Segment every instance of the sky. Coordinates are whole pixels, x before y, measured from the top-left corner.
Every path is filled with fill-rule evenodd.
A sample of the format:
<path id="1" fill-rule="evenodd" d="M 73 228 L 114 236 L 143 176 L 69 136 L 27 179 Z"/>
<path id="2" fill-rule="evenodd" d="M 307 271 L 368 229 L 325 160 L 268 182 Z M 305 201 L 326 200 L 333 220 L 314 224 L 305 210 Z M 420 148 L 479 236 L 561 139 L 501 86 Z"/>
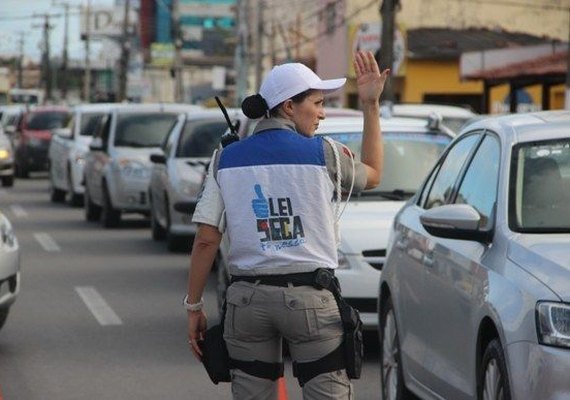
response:
<path id="1" fill-rule="evenodd" d="M 79 6 L 86 6 L 88 0 L 0 0 L 0 56 L 15 55 L 19 54 L 19 46 L 20 32 L 24 32 L 24 55 L 35 61 L 39 61 L 41 56 L 40 44 L 42 40 L 44 17 L 33 18 L 33 14 L 59 14 L 59 17 L 50 18 L 50 23 L 53 27 L 50 37 L 51 57 L 57 56 L 61 57 L 63 48 L 64 32 L 64 7 L 57 4 L 70 3 L 69 32 L 68 54 L 71 59 L 82 59 L 84 55 L 84 43 L 80 40 Z M 115 4 L 115 0 L 90 0 L 93 7 L 111 7 Z M 96 43 L 91 51 L 93 55 L 97 50 Z"/>

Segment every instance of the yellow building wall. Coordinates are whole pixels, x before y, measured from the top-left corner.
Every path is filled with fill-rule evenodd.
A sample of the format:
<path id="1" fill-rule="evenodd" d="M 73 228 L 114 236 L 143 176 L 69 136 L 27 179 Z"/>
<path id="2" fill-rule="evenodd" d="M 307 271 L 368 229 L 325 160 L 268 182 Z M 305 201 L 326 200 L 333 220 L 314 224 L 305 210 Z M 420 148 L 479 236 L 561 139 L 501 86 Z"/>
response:
<path id="1" fill-rule="evenodd" d="M 508 103 L 504 104 L 509 93 L 509 85 L 501 85 L 491 89 L 489 109 L 489 113 L 493 114 L 500 113 L 506 113 L 510 112 L 509 105 Z M 539 85 L 535 85 L 524 88 L 531 98 L 533 103 L 532 105 L 523 104 L 519 105 L 519 112 L 523 112 L 538 111 L 542 109 L 542 87 Z M 552 87 L 550 90 L 550 110 L 564 109 L 564 85 L 558 85 Z"/>
<path id="2" fill-rule="evenodd" d="M 458 62 L 454 60 L 446 61 L 418 60 L 407 59 L 406 74 L 404 78 L 403 90 L 401 94 L 401 101 L 418 103 L 423 101 L 423 97 L 425 93 L 436 94 L 480 94 L 483 90 L 483 85 L 479 82 L 471 82 L 467 81 L 463 82 L 460 79 Z"/>

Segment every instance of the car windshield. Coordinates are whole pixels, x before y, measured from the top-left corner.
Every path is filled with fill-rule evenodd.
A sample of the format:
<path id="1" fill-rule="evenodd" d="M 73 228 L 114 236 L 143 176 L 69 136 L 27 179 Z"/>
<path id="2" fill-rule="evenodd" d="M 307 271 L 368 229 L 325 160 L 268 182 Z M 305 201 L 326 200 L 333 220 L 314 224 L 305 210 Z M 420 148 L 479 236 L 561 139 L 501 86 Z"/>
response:
<path id="1" fill-rule="evenodd" d="M 384 132 L 384 170 L 381 182 L 377 187 L 364 191 L 358 196 L 364 198 L 375 198 L 382 197 L 386 199 L 403 200 L 412 196 L 416 191 L 451 139 L 448 135 L 434 133 L 400 132 Z M 356 159 L 360 159 L 362 134 L 359 132 L 349 133 L 328 134 L 331 138 L 344 144 L 356 155 Z"/>
<path id="2" fill-rule="evenodd" d="M 184 128 L 180 136 L 179 142 L 176 153 L 176 158 L 199 157 L 210 157 L 217 146 L 219 145 L 221 137 L 227 127 L 225 120 L 210 120 L 208 121 L 191 121 L 185 124 Z"/>
<path id="3" fill-rule="evenodd" d="M 511 180 L 511 191 L 514 195 L 510 214 L 519 230 L 529 232 L 570 232 L 570 209 L 568 205 L 570 201 L 570 139 L 553 140 L 521 144 L 513 149 L 513 166 L 514 174 Z"/>
<path id="4" fill-rule="evenodd" d="M 98 129 L 105 115 L 104 113 L 81 113 L 81 117 L 80 136 L 92 136 Z"/>
<path id="5" fill-rule="evenodd" d="M 114 145 L 120 147 L 159 147 L 177 119 L 177 114 L 155 112 L 156 113 L 121 114 L 118 119 L 115 138 Z"/>
<path id="6" fill-rule="evenodd" d="M 33 113 L 28 117 L 27 124 L 27 129 L 34 130 L 48 130 L 61 128 L 66 127 L 71 117 L 71 114 L 67 112 L 47 112 Z"/>

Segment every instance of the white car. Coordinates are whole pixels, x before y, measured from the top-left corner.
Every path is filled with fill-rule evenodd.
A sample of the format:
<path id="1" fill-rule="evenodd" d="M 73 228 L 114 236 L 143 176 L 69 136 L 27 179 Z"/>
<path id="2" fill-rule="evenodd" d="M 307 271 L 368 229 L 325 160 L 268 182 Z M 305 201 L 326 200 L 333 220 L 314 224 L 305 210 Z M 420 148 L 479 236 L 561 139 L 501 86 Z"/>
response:
<path id="1" fill-rule="evenodd" d="M 109 228 L 119 226 L 122 213 L 139 213 L 147 216 L 150 210 L 148 198 L 148 191 L 151 164 L 149 156 L 160 151 L 160 145 L 177 120 L 178 116 L 189 111 L 203 109 L 198 106 L 179 104 L 125 104 L 120 107 L 114 108 L 107 114 L 101 128 L 94 136 L 89 146 L 90 150 L 87 154 L 84 171 L 85 187 L 84 199 L 85 217 L 87 221 L 95 221 L 101 219 L 104 227 Z"/>
<path id="2" fill-rule="evenodd" d="M 0 124 L 0 177 L 2 184 L 2 186 L 7 187 L 13 186 L 14 180 L 14 154 L 12 144 L 9 138 L 5 134 L 3 129 Z"/>
<path id="3" fill-rule="evenodd" d="M 18 240 L 14 234 L 12 226 L 9 220 L 0 211 L 0 330 L 4 325 L 9 313 L 10 308 L 15 301 L 20 291 L 20 250 Z"/>
<path id="4" fill-rule="evenodd" d="M 162 146 L 163 154 L 155 154 L 151 156 L 152 165 L 149 192 L 152 235 L 153 240 L 167 240 L 168 250 L 175 251 L 190 243 L 188 239 L 196 233 L 196 225 L 191 222 L 192 213 L 180 212 L 175 209 L 175 204 L 193 201 L 197 198 L 201 188 L 204 174 L 213 152 L 218 147 L 221 138 L 227 127 L 226 121 L 221 111 L 217 109 L 189 112 L 179 117 L 178 121 L 169 134 Z M 234 109 L 229 109 L 228 113 L 232 121 L 236 120 L 240 112 Z"/>
<path id="5" fill-rule="evenodd" d="M 352 195 L 349 201 L 341 204 L 345 208 L 340 221 L 341 244 L 338 250 L 339 266 L 335 273 L 340 282 L 343 296 L 347 302 L 360 311 L 365 330 L 375 329 L 378 323 L 377 310 L 377 293 L 380 275 L 386 256 L 388 237 L 392 222 L 397 212 L 416 191 L 431 168 L 454 135 L 448 129 L 428 120 L 405 118 L 382 119 L 381 123 L 384 140 L 384 171 L 381 184 L 375 188 Z M 360 159 L 363 119 L 358 117 L 324 119 L 320 123 L 316 134 L 329 136 L 333 139 L 346 145 Z M 227 262 L 228 238 L 224 235 L 218 262 L 218 299 L 222 302 L 229 280 Z"/>
<path id="6" fill-rule="evenodd" d="M 436 113 L 442 117 L 442 123 L 454 132 L 458 133 L 462 126 L 467 122 L 478 115 L 472 111 L 466 108 L 458 106 L 424 103 L 426 104 L 393 104 L 382 108 L 383 115 L 396 117 L 428 118 L 432 113 Z"/>
<path id="7" fill-rule="evenodd" d="M 55 130 L 51 140 L 48 152 L 50 187 L 51 200 L 55 202 L 63 201 L 67 197 L 68 202 L 74 206 L 81 206 L 83 199 L 84 188 L 83 179 L 83 170 L 85 162 L 85 156 L 89 149 L 93 134 L 98 130 L 105 116 L 113 107 L 117 107 L 118 103 L 103 103 L 99 104 L 84 104 L 75 106 L 72 111 L 72 119 L 69 127 Z"/>

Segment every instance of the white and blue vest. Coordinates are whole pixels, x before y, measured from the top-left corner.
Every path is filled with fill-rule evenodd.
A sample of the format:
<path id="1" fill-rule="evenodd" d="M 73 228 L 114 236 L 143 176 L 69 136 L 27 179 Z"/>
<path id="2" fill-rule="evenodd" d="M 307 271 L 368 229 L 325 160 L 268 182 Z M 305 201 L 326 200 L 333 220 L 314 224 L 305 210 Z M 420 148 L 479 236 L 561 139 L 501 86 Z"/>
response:
<path id="1" fill-rule="evenodd" d="M 334 225 L 335 220 L 332 202 L 334 187 L 327 171 L 323 147 L 323 139 L 318 137 L 308 138 L 287 129 L 270 129 L 254 135 L 249 138 L 226 147 L 220 154 L 216 178 L 221 190 L 226 212 L 226 232 L 230 241 L 229 266 L 232 274 L 244 273 L 249 275 L 270 274 L 282 274 L 313 271 L 317 268 L 337 268 L 337 258 Z"/>

